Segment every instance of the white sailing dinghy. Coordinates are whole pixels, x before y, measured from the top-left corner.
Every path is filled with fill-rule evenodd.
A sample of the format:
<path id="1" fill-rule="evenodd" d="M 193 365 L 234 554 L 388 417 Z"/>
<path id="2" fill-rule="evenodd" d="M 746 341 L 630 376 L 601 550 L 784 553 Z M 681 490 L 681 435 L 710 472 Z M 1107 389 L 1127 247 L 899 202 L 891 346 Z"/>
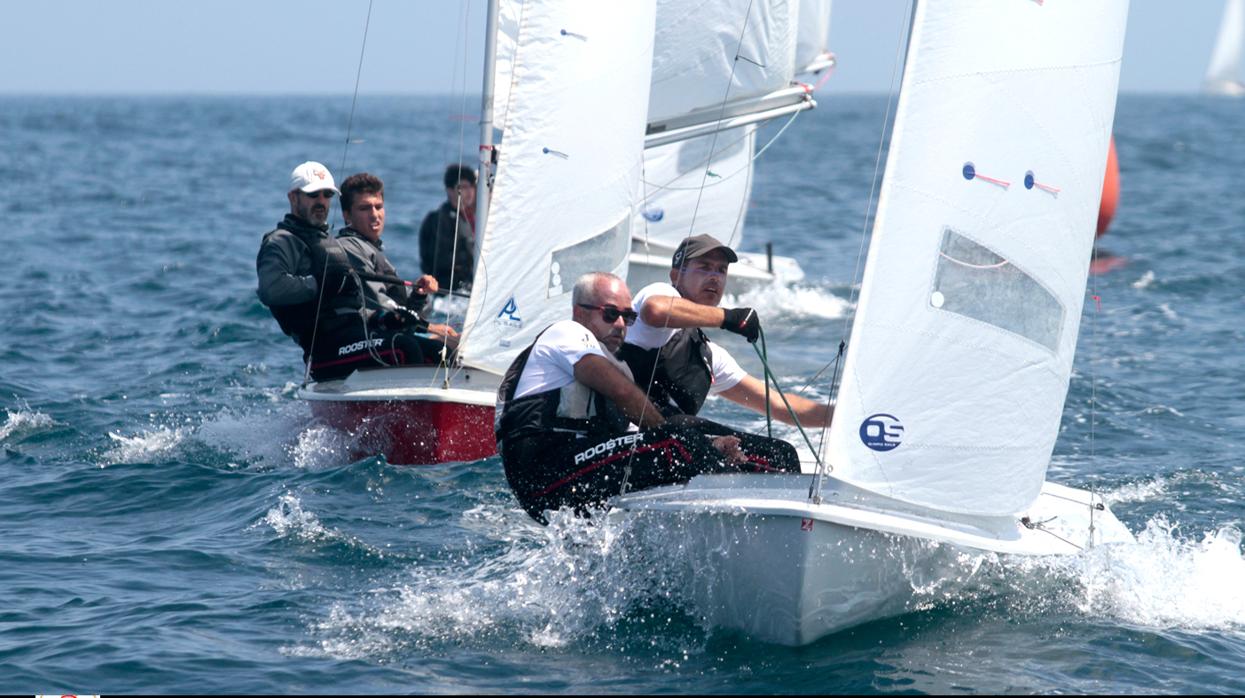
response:
<path id="1" fill-rule="evenodd" d="M 480 192 L 477 266 L 456 365 L 448 367 L 393 367 L 357 371 L 342 380 L 308 384 L 298 395 L 311 403 L 314 414 L 336 427 L 355 433 L 366 432 L 366 447 L 383 453 L 391 463 L 418 464 L 472 460 L 495 454 L 493 419 L 497 386 L 512 359 L 552 322 L 571 317 L 570 289 L 581 273 L 607 270 L 624 276 L 640 177 L 654 26 L 654 0 L 594 4 L 565 0 L 494 0 L 489 10 L 481 132 L 481 188 L 490 185 L 489 166 L 497 163 L 491 194 Z M 493 104 L 500 106 L 501 145 L 493 146 Z"/>
<path id="2" fill-rule="evenodd" d="M 1242 75 L 1242 60 L 1245 53 L 1245 0 L 1226 0 L 1217 38 L 1207 70 L 1202 90 L 1207 94 L 1236 97 L 1245 96 L 1245 80 Z"/>
<path id="3" fill-rule="evenodd" d="M 825 49 L 829 26 L 830 0 L 805 0 L 797 5 L 783 0 L 724 0 L 710 4 L 696 0 L 659 0 L 644 158 L 644 199 L 633 224 L 628 281 L 633 291 L 655 281 L 668 282 L 672 252 L 686 236 L 707 232 L 737 248 L 743 241 L 744 224 L 752 188 L 758 124 L 816 107 L 810 86 L 795 81 L 797 74 L 812 74 L 834 67 L 834 57 Z M 799 281 L 805 276 L 796 259 L 761 253 L 740 253 L 740 261 L 731 268 L 732 291 L 745 291 L 758 285 Z"/>
<path id="4" fill-rule="evenodd" d="M 797 646 L 851 626 L 905 611 L 919 584 L 950 578 L 953 562 L 967 552 L 1029 556 L 1072 555 L 1089 546 L 1133 539 L 1096 494 L 1044 481 L 1070 381 L 1117 91 L 1128 0 L 1090 0 L 1040 3 L 1027 0 L 960 0 L 915 3 L 893 135 L 833 424 L 818 455 L 829 473 L 812 466 L 805 475 L 696 476 L 690 483 L 616 497 L 612 514 L 641 527 L 658 526 L 663 538 L 678 540 L 694 571 L 688 583 L 697 607 L 712 624 L 741 630 L 760 639 Z"/>

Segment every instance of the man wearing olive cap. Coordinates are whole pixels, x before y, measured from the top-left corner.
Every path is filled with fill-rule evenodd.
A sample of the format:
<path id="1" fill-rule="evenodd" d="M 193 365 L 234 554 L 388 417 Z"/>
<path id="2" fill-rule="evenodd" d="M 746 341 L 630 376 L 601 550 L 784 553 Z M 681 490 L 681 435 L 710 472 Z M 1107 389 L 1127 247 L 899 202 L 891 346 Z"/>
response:
<path id="1" fill-rule="evenodd" d="M 726 288 L 729 264 L 739 261 L 735 251 L 711 236 L 703 234 L 683 239 L 672 257 L 671 284 L 656 282 L 640 290 L 632 300 L 639 317 L 618 355 L 628 363 L 639 386 L 648 390 L 650 398 L 669 416 L 678 414 L 697 415 L 708 395 L 716 394 L 762 414 L 766 412 L 766 384 L 745 372 L 723 347 L 710 341 L 700 328 L 720 328 L 743 336 L 754 343 L 760 335 L 760 322 L 754 308 L 718 308 Z M 802 425 L 812 427 L 828 426 L 834 407 L 788 393 L 787 400 Z M 776 390 L 769 393 L 769 409 L 775 418 L 793 425 L 794 421 Z"/>

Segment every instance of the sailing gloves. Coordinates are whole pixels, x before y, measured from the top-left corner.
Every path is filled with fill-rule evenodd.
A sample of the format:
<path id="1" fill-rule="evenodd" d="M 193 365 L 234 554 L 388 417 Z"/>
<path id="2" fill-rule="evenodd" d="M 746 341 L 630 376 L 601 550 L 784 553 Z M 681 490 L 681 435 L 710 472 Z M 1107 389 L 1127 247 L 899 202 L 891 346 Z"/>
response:
<path id="1" fill-rule="evenodd" d="M 724 309 L 724 319 L 720 327 L 726 330 L 740 335 L 746 338 L 748 342 L 753 343 L 758 340 L 761 330 L 759 317 L 754 309 L 744 307 L 742 308 Z"/>
<path id="2" fill-rule="evenodd" d="M 414 312 L 402 307 L 396 307 L 379 310 L 375 315 L 373 319 L 376 327 L 383 330 L 393 330 L 408 329 L 418 332 L 426 332 L 430 324 Z"/>

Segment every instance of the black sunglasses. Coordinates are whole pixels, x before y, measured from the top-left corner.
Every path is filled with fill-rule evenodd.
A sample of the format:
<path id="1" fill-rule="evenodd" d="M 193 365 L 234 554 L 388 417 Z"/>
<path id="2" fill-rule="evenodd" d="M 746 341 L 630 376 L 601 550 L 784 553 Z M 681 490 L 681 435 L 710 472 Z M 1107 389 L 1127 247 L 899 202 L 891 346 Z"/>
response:
<path id="1" fill-rule="evenodd" d="M 633 310 L 627 309 L 621 310 L 613 306 L 601 306 L 585 304 L 578 304 L 581 308 L 597 310 L 601 311 L 602 317 L 604 321 L 611 324 L 617 321 L 621 316 L 626 326 L 632 326 L 636 321 L 638 317 L 637 313 Z"/>
<path id="2" fill-rule="evenodd" d="M 308 193 L 303 191 L 303 195 L 309 198 L 315 199 L 322 198 L 332 199 L 334 195 L 334 191 L 327 189 L 323 189 Z"/>

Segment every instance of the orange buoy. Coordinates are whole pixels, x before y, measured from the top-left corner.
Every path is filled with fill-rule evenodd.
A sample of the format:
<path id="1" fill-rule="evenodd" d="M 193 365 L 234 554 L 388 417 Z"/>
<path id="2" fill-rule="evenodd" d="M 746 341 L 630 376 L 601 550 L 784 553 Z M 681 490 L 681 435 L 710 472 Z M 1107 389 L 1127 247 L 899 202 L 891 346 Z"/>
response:
<path id="1" fill-rule="evenodd" d="M 1119 182 L 1119 169 L 1113 135 L 1110 142 L 1096 231 L 1096 236 L 1100 237 L 1106 232 L 1115 213 L 1118 203 L 1120 187 Z"/>

